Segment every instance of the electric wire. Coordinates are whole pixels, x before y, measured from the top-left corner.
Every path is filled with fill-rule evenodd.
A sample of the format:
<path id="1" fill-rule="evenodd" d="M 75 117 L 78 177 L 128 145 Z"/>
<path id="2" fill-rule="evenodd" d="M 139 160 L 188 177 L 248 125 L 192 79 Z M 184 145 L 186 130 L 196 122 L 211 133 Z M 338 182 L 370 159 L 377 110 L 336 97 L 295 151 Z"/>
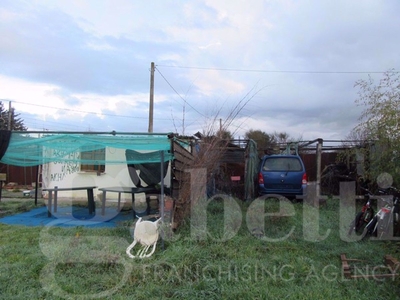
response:
<path id="1" fill-rule="evenodd" d="M 97 115 L 115 117 L 127 118 L 136 119 L 147 119 L 147 117 L 139 117 L 123 115 L 110 114 L 102 113 L 91 112 L 87 111 L 77 110 L 66 108 L 61 108 L 44 105 L 28 103 L 14 100 L 12 100 L 12 102 L 20 104 L 30 105 L 40 107 L 53 109 L 65 111 L 69 111 L 73 112 L 84 113 L 93 115 Z M 156 119 L 163 120 L 169 120 L 169 118 L 158 118 Z M 0 101 L 2 100 L 1 98 Z"/>
<path id="2" fill-rule="evenodd" d="M 40 118 L 37 118 L 30 116 L 28 111 L 28 113 L 20 113 L 24 121 L 24 125 L 30 128 L 43 128 L 43 130 L 56 129 L 62 130 L 80 129 L 85 128 L 85 130 L 95 131 L 97 129 L 91 126 L 93 125 L 80 123 L 79 124 L 73 123 L 63 123 L 58 121 L 44 120 Z M 29 103 L 21 101 L 6 99 L 0 99 L 0 102 L 9 101 L 18 104 L 29 105 L 37 107 L 41 107 L 51 109 L 65 111 L 69 111 L 79 113 L 83 113 L 91 115 L 95 115 L 108 116 L 114 118 L 120 117 L 130 119 L 142 119 L 146 121 L 147 117 L 139 117 L 123 115 L 110 114 L 100 113 L 96 113 L 87 111 L 72 109 L 55 107 L 46 105 L 36 104 Z M 170 120 L 169 118 L 154 118 L 157 120 L 165 121 Z"/>
<path id="3" fill-rule="evenodd" d="M 157 71 L 166 82 L 171 88 L 184 102 L 185 103 L 190 107 L 196 112 L 200 115 L 205 118 L 208 118 L 205 115 L 200 112 L 183 98 L 172 85 L 166 78 L 159 70 L 157 67 L 155 68 Z"/>
<path id="4" fill-rule="evenodd" d="M 400 71 L 393 71 L 395 70 L 387 71 L 313 71 L 291 70 L 273 70 L 251 69 L 239 69 L 231 68 L 209 67 L 183 66 L 163 65 L 157 65 L 157 66 L 169 68 L 193 69 L 202 70 L 230 71 L 235 72 L 243 72 L 266 73 L 280 73 L 303 74 L 382 74 L 387 72 L 396 74 L 400 73 Z"/>

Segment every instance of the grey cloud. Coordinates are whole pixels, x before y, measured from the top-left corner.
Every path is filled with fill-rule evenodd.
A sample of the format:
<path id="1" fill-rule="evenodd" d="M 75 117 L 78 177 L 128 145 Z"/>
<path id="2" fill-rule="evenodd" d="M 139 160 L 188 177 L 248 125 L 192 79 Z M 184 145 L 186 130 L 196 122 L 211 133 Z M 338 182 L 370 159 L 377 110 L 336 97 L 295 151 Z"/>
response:
<path id="1" fill-rule="evenodd" d="M 322 132 L 329 136 L 346 134 L 356 123 L 361 109 L 354 104 L 358 92 L 354 87 L 355 81 L 369 76 L 364 71 L 385 71 L 390 68 L 399 68 L 398 39 L 400 2 L 396 0 L 351 2 L 347 1 L 293 1 L 294 8 L 282 6 L 281 2 L 267 2 L 261 14 L 263 17 L 249 33 L 248 40 L 235 42 L 235 38 L 223 34 L 235 34 L 234 30 L 223 31 L 232 27 L 229 18 L 218 20 L 218 12 L 201 1 L 188 12 L 174 2 L 152 4 L 151 10 L 161 16 L 154 22 L 158 25 L 146 29 L 142 22 L 143 34 L 156 37 L 147 43 L 143 37 L 127 36 L 95 36 L 81 29 L 73 18 L 59 11 L 4 0 L 2 6 L 12 10 L 16 13 L 26 13 L 30 18 L 10 20 L 1 20 L 0 33 L 4 41 L 0 50 L 1 74 L 33 81 L 51 83 L 59 86 L 63 99 L 70 104 L 78 105 L 80 100 L 69 95 L 76 93 L 89 93 L 107 95 L 147 93 L 149 89 L 149 69 L 151 60 L 156 63 L 161 74 L 156 72 L 155 98 L 164 100 L 156 103 L 155 130 L 170 131 L 183 126 L 183 97 L 189 104 L 185 105 L 185 120 L 186 132 L 200 130 L 219 111 L 221 118 L 227 118 L 233 105 L 256 85 L 263 88 L 237 117 L 250 117 L 256 121 L 266 119 L 270 122 L 285 120 L 285 125 L 296 137 L 299 132 Z M 147 131 L 147 108 L 145 102 L 135 109 L 124 107 L 120 113 L 133 118 L 99 118 L 94 115 L 89 115 L 83 120 L 96 129 L 113 127 L 117 130 L 138 131 Z M 197 75 L 215 87 L 214 92 L 208 96 L 196 84 L 192 69 L 161 67 L 171 65 L 217 68 L 238 69 L 242 72 L 216 70 L 222 77 L 244 87 L 240 96 L 222 86 L 217 86 L 209 80 L 205 71 L 197 70 Z M 160 13 L 175 5 L 172 17 L 178 21 L 172 25 L 185 27 L 185 34 L 195 29 L 198 34 L 210 34 L 210 43 L 222 42 L 220 46 L 200 49 L 196 39 L 188 40 L 179 36 L 179 30 L 170 36 L 164 26 L 170 21 L 170 17 Z M 261 70 L 273 72 L 250 72 L 245 70 Z M 311 71 L 302 73 L 278 71 Z M 334 73 L 347 70 L 354 73 Z M 379 79 L 382 74 L 370 74 Z M 142 3 L 140 9 L 151 5 Z M 324 70 L 329 73 L 312 73 Z M 71 119 L 59 122 L 72 123 Z"/>
<path id="2" fill-rule="evenodd" d="M 149 72 L 150 62 L 148 57 L 157 57 L 162 53 L 167 53 L 173 49 L 167 43 L 162 45 L 162 50 L 158 43 L 136 42 L 125 37 L 117 38 L 112 37 L 98 38 L 93 36 L 79 28 L 73 19 L 60 11 L 48 10 L 43 8 L 39 10 L 25 10 L 31 17 L 18 20 L 11 26 L 4 21 L 0 34 L 8 40 L 7 47 L 0 48 L 0 63 L 3 67 L 3 74 L 11 76 L 18 76 L 32 81 L 53 83 L 75 92 L 93 92 L 105 94 L 123 94 L 148 90 Z M 109 50 L 98 51 L 88 46 L 90 44 L 109 45 Z M 179 47 L 174 46 L 174 52 L 180 52 Z"/>

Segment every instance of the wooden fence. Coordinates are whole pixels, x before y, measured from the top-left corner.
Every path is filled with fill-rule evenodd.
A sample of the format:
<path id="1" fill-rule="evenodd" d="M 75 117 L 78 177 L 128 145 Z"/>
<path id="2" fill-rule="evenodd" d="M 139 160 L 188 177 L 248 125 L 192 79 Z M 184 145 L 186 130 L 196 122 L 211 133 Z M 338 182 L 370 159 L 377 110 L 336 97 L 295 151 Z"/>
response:
<path id="1" fill-rule="evenodd" d="M 6 178 L 5 182 L 7 183 L 12 182 L 16 183 L 19 186 L 30 186 L 33 185 L 31 184 L 36 182 L 37 172 L 38 168 L 37 166 L 31 167 L 22 167 L 10 165 L 2 164 L 0 164 L 0 173 L 2 173 L 6 174 Z"/>
<path id="2" fill-rule="evenodd" d="M 188 215 L 190 213 L 191 199 L 190 176 L 190 172 L 187 172 L 187 169 L 190 169 L 193 165 L 196 157 L 192 154 L 191 149 L 188 149 L 182 146 L 178 141 L 174 141 L 172 147 L 174 158 L 172 162 L 171 177 L 171 195 L 175 202 L 174 214 L 172 227 L 175 230 Z"/>

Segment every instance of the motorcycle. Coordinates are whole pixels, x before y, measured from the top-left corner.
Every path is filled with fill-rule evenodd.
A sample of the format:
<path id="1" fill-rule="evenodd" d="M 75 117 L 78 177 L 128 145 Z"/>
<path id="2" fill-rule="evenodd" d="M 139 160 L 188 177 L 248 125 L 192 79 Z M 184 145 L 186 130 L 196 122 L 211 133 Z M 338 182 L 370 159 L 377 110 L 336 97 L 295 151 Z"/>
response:
<path id="1" fill-rule="evenodd" d="M 392 195 L 392 197 L 382 197 L 380 198 L 383 203 L 382 207 L 379 210 L 375 215 L 368 223 L 363 230 L 363 238 L 369 236 L 374 236 L 380 239 L 387 237 L 392 237 L 398 234 L 399 230 L 399 207 L 400 203 L 399 198 L 399 192 L 395 187 L 390 187 L 383 191 L 386 195 Z"/>
<path id="2" fill-rule="evenodd" d="M 350 225 L 348 234 L 350 235 L 354 233 L 355 234 L 359 234 L 363 232 L 366 226 L 372 219 L 374 215 L 374 210 L 372 206 L 371 200 L 373 196 L 372 192 L 366 188 L 361 187 L 359 188 L 365 192 L 364 197 L 364 204 L 360 212 L 358 212 L 354 220 Z"/>

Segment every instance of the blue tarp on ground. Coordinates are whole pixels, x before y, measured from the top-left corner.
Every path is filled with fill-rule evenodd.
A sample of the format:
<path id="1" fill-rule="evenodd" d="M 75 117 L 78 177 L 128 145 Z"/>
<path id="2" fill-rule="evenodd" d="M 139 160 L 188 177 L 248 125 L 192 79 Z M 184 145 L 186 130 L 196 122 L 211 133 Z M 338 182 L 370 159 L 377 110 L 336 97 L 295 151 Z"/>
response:
<path id="1" fill-rule="evenodd" d="M 105 227 L 114 227 L 121 225 L 125 222 L 133 220 L 133 214 L 132 210 L 126 211 L 117 211 L 116 208 L 106 208 L 105 215 L 101 216 L 101 209 L 97 209 L 95 214 L 90 215 L 87 208 L 73 206 L 63 207 L 59 206 L 57 213 L 53 213 L 51 217 L 48 217 L 48 211 L 46 206 L 44 207 L 37 208 L 27 212 L 13 215 L 0 218 L 0 223 L 11 225 L 40 226 L 60 226 L 64 227 L 83 226 L 87 226 L 95 228 L 98 227 L 104 228 Z"/>

